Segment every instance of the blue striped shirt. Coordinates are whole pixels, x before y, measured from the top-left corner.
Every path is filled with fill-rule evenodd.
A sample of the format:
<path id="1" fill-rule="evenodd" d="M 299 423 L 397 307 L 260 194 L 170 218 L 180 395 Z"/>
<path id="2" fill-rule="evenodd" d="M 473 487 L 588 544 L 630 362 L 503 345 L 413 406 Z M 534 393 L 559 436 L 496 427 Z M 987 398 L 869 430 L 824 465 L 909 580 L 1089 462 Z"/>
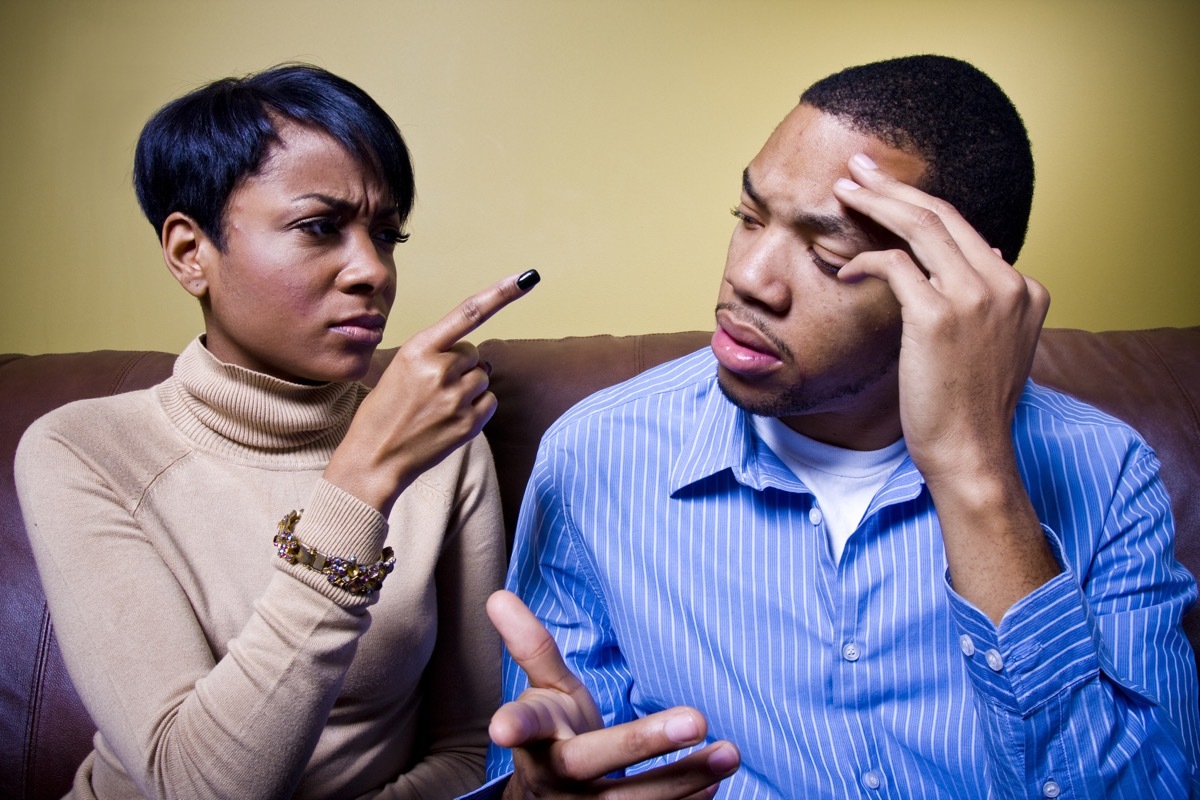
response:
<path id="1" fill-rule="evenodd" d="M 998 627 L 951 588 L 938 520 L 921 476 L 907 457 L 871 503 L 835 564 L 811 493 L 757 437 L 747 414 L 734 407 L 716 386 L 714 358 L 705 349 L 584 400 L 547 431 L 526 493 L 508 583 L 548 626 L 572 669 L 586 682 L 609 725 L 683 704 L 697 707 L 708 719 L 710 740 L 727 739 L 739 746 L 744 763 L 719 794 L 731 798 L 1188 797 L 1200 751 L 1196 666 L 1179 621 L 1196 596 L 1195 580 L 1173 558 L 1171 510 L 1153 453 L 1131 428 L 1073 399 L 1029 383 L 1015 413 L 1014 436 L 1022 476 L 1064 572 L 1015 605 Z M 505 699 L 525 689 L 524 674 L 505 656 Z M 510 754 L 492 747 L 489 775 L 512 771 Z"/>

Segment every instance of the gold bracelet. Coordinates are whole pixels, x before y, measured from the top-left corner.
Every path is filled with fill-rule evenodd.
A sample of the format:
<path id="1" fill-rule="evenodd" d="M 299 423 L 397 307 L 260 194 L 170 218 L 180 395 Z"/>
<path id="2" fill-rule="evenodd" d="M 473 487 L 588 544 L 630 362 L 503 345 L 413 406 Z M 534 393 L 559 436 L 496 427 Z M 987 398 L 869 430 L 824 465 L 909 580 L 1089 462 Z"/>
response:
<path id="1" fill-rule="evenodd" d="M 278 531 L 273 540 L 278 556 L 290 564 L 299 564 L 309 569 L 325 575 L 331 585 L 356 595 L 371 595 L 378 591 L 387 575 L 393 571 L 396 560 L 392 548 L 384 547 L 379 560 L 369 565 L 360 565 L 354 557 L 347 559 L 329 556 L 303 544 L 294 536 L 294 530 L 303 513 L 303 509 L 286 514 L 278 524 Z"/>

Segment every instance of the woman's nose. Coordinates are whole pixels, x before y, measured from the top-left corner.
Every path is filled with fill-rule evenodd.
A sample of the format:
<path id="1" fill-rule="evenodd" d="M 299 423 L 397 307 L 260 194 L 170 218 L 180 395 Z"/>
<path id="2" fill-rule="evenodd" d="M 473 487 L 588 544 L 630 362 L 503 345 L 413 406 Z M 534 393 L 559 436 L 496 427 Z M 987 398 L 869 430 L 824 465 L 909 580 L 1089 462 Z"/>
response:
<path id="1" fill-rule="evenodd" d="M 351 236 L 347 244 L 347 258 L 338 276 L 338 287 L 345 292 L 357 292 L 373 294 L 382 293 L 391 288 L 395 280 L 395 268 L 392 253 L 378 244 L 369 232 L 363 231 Z"/>

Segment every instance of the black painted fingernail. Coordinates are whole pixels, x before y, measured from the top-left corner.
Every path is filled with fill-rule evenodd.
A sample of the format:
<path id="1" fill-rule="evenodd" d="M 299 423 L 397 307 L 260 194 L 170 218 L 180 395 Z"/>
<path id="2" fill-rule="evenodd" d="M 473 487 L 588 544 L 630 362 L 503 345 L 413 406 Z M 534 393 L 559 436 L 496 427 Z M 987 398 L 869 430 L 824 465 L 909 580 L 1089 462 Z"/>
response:
<path id="1" fill-rule="evenodd" d="M 532 269 L 525 272 L 518 277 L 516 283 L 517 287 L 523 291 L 528 291 L 540 282 L 541 278 L 537 270 Z"/>

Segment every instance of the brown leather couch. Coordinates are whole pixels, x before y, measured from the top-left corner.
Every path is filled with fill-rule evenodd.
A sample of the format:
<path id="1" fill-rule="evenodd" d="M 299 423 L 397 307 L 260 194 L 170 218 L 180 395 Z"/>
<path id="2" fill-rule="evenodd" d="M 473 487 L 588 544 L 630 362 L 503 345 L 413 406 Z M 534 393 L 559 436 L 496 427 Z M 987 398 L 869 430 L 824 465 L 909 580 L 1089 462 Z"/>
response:
<path id="1" fill-rule="evenodd" d="M 94 728 L 65 673 L 30 551 L 13 486 L 13 452 L 23 431 L 35 418 L 68 401 L 151 386 L 169 374 L 174 357 L 167 353 L 100 351 L 36 356 L 0 354 L 0 596 L 0 798 L 59 798 L 88 749 Z M 1160 456 L 1177 523 L 1177 556 L 1195 574 L 1200 572 L 1200 327 L 1097 333 L 1052 328 L 1043 332 L 1034 369 L 1035 379 L 1086 400 L 1129 422 L 1143 434 Z M 479 347 L 493 367 L 492 385 L 500 408 L 485 431 L 496 457 L 509 535 L 542 431 L 567 407 L 591 392 L 631 376 L 648 367 L 706 345 L 708 333 L 692 332 L 622 337 L 603 336 L 549 340 L 490 340 Z M 1200 610 L 1193 610 L 1184 621 L 1194 648 L 1200 648 Z M 376 355 L 376 377 L 394 351 Z"/>

